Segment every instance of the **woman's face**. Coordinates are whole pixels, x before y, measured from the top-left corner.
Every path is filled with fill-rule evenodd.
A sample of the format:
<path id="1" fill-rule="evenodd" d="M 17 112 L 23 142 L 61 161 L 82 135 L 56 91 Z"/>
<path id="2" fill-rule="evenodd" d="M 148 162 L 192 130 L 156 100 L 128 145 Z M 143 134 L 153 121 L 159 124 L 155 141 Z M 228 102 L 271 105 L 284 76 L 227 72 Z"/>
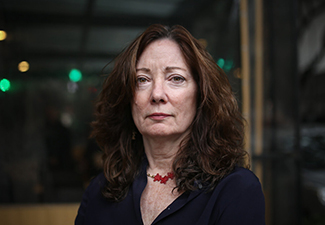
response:
<path id="1" fill-rule="evenodd" d="M 137 86 L 132 104 L 132 116 L 136 126 L 144 138 L 149 137 L 163 137 L 178 138 L 183 136 L 189 132 L 189 128 L 196 114 L 196 107 L 197 85 L 190 71 L 178 46 L 175 42 L 168 39 L 163 39 L 155 41 L 146 47 L 139 59 L 136 67 L 137 71 Z"/>

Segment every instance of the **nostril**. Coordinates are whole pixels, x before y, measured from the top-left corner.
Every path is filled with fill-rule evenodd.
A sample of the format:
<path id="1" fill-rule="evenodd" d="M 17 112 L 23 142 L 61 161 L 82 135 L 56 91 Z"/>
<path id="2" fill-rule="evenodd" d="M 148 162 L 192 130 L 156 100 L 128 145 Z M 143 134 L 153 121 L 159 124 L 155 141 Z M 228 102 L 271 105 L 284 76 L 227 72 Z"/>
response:
<path id="1" fill-rule="evenodd" d="M 163 103 L 166 101 L 162 98 L 158 99 L 153 98 L 152 101 L 154 103 L 159 103 L 159 102 Z"/>

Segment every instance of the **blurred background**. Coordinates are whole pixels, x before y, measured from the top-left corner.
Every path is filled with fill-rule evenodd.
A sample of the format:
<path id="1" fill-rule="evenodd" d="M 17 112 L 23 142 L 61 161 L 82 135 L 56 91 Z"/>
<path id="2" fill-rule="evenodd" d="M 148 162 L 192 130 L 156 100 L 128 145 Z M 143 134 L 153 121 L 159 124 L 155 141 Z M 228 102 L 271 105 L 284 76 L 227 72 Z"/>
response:
<path id="1" fill-rule="evenodd" d="M 325 0 L 274 0 L 270 1 L 256 0 L 119 0 L 0 0 L 0 210 L 1 224 L 72 224 L 83 192 L 91 178 L 101 171 L 101 153 L 94 141 L 88 138 L 90 128 L 89 123 L 93 120 L 94 101 L 101 90 L 102 81 L 112 68 L 114 58 L 136 37 L 151 24 L 160 23 L 167 25 L 181 24 L 203 43 L 218 64 L 227 74 L 249 126 L 246 130 L 246 149 L 250 152 L 252 168 L 261 181 L 266 199 L 266 221 L 267 225 L 310 224 L 325 224 Z"/>

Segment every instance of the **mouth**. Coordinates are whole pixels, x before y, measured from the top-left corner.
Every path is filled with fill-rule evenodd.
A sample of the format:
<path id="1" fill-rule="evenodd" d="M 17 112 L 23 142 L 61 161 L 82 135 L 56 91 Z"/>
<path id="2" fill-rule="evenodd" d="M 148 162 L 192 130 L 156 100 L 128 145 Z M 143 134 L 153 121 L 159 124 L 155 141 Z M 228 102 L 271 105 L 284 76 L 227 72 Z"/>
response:
<path id="1" fill-rule="evenodd" d="M 162 120 L 172 115 L 169 114 L 161 113 L 155 113 L 151 114 L 147 117 L 153 120 Z"/>

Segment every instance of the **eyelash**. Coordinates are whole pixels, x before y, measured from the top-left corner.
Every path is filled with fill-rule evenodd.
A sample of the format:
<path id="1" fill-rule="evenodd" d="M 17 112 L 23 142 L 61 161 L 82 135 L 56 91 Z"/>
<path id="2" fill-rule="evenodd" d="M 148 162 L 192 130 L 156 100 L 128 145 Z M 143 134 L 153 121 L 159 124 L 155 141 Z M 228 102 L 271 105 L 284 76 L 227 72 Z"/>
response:
<path id="1" fill-rule="evenodd" d="M 177 83 L 181 83 L 185 81 L 185 78 L 183 76 L 177 75 L 173 75 L 175 76 L 171 76 L 169 79 L 169 80 Z M 149 80 L 148 78 L 144 77 L 140 76 L 142 77 L 138 77 L 137 79 L 137 83 L 139 84 L 142 84 L 148 82 Z"/>
<path id="2" fill-rule="evenodd" d="M 185 79 L 185 78 L 181 76 L 177 75 L 178 76 L 173 76 L 169 79 L 172 80 L 175 82 L 180 83 L 186 80 Z M 176 80 L 177 79 L 179 80 Z"/>
<path id="3" fill-rule="evenodd" d="M 143 83 L 147 82 L 149 80 L 147 78 L 143 77 L 138 77 L 137 79 L 137 83 Z M 145 82 L 143 82 L 144 80 Z"/>

